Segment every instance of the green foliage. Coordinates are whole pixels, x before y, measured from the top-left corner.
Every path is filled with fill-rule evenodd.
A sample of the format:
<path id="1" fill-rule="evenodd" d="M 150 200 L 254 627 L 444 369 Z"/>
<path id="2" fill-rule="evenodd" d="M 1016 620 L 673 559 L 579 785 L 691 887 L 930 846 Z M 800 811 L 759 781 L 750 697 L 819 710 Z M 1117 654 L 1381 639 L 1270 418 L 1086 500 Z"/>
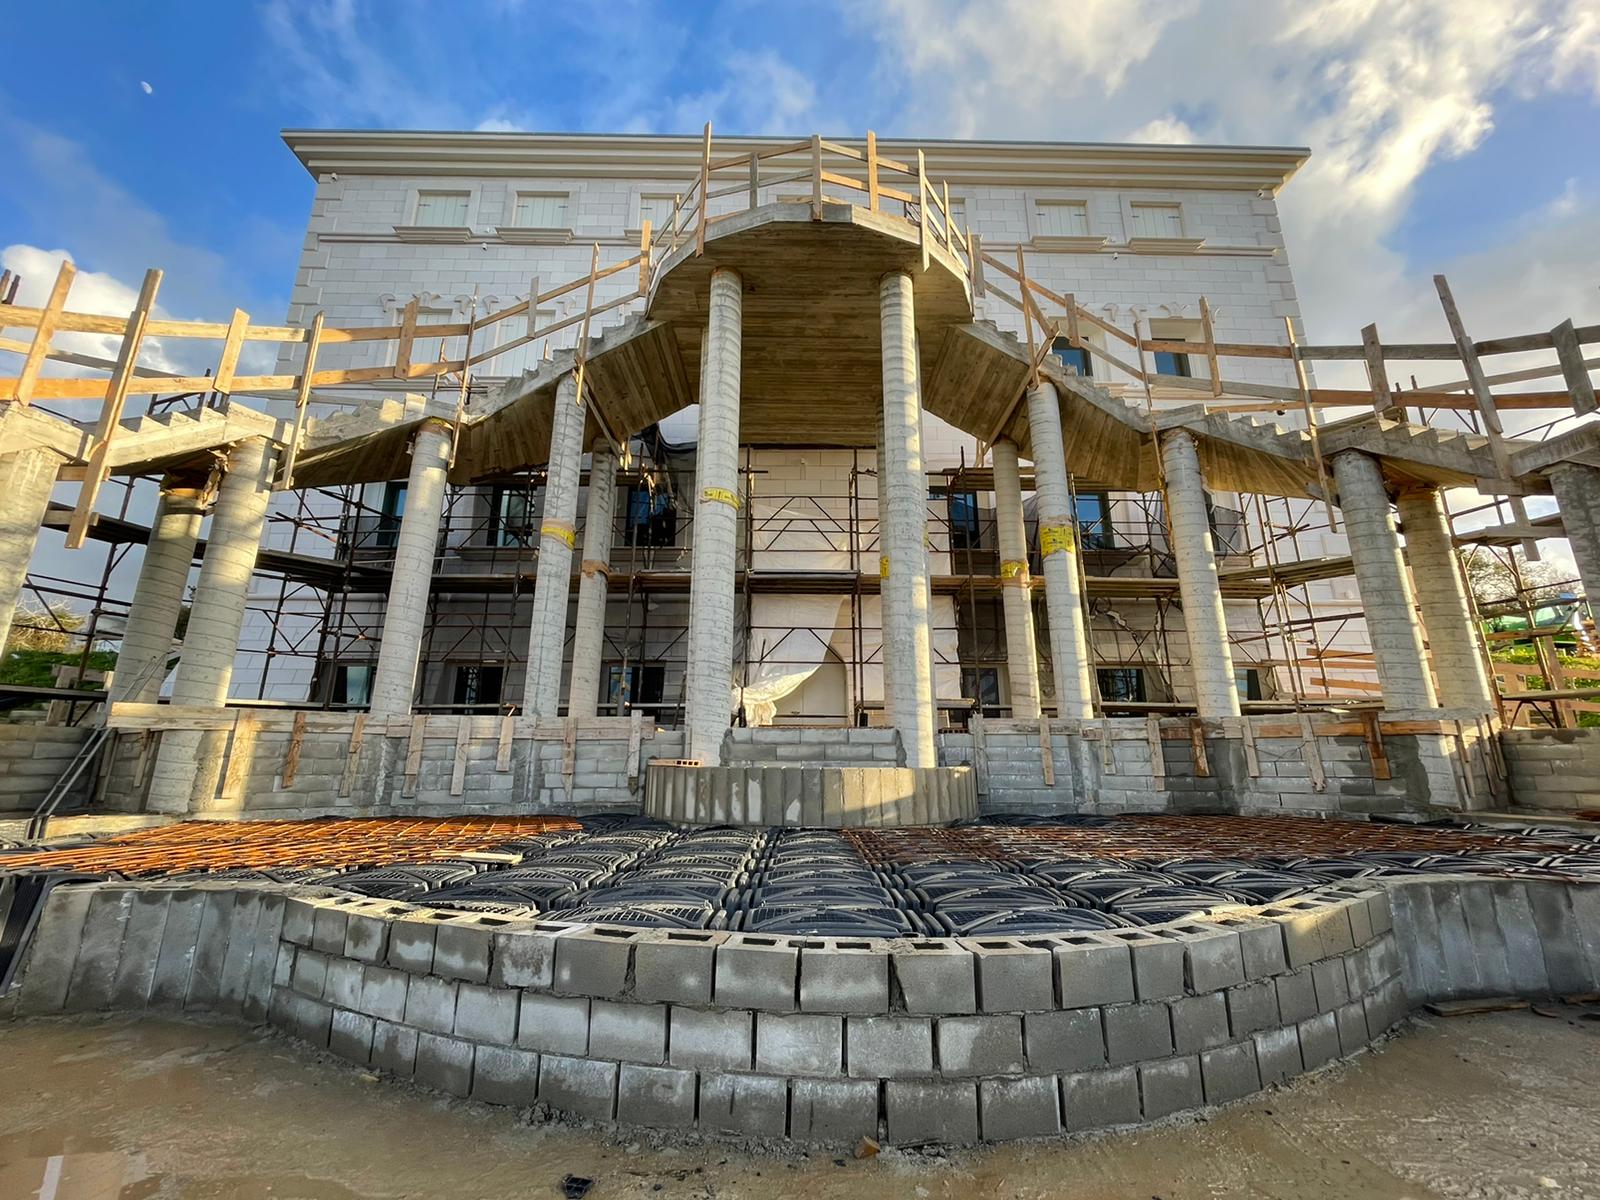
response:
<path id="1" fill-rule="evenodd" d="M 55 687 L 55 666 L 66 665 L 76 667 L 80 659 L 80 653 L 57 651 L 13 648 L 0 665 L 0 683 L 23 687 Z M 89 655 L 88 666 L 91 670 L 107 671 L 114 669 L 118 654 L 113 651 L 95 651 Z M 97 690 L 100 684 L 87 681 L 81 685 L 84 690 Z"/>

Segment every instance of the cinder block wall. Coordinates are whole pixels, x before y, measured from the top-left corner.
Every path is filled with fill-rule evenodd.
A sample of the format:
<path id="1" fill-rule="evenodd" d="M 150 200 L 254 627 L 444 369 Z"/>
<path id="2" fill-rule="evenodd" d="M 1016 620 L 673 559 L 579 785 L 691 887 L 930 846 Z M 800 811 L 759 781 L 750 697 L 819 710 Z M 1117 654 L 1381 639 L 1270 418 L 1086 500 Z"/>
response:
<path id="1" fill-rule="evenodd" d="M 0 724 L 0 812 L 32 812 L 44 798 L 92 732 L 88 726 L 52 726 L 20 722 Z M 85 798 L 95 781 L 93 772 L 86 772 L 69 797 L 68 803 L 76 803 Z"/>
<path id="2" fill-rule="evenodd" d="M 1572 729 L 1508 729 L 1501 733 L 1501 744 L 1509 778 L 1512 800 L 1517 806 L 1558 811 L 1600 811 L 1600 728 Z"/>

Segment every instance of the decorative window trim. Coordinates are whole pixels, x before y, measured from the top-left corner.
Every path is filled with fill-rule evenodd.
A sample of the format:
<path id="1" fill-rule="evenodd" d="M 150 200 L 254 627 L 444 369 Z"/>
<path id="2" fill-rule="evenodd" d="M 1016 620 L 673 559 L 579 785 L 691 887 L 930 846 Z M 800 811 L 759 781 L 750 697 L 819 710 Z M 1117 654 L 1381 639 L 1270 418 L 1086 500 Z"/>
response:
<path id="1" fill-rule="evenodd" d="M 535 183 L 511 184 L 507 189 L 502 223 L 494 228 L 500 240 L 512 244 L 535 245 L 559 245 L 571 243 L 574 234 L 573 215 L 574 192 L 571 188 L 540 186 Z M 516 210 L 520 199 L 524 196 L 560 197 L 564 203 L 566 223 L 560 226 L 522 226 L 515 223 Z"/>
<path id="2" fill-rule="evenodd" d="M 1118 197 L 1123 225 L 1124 244 L 1131 253 L 1156 254 L 1196 254 L 1205 244 L 1205 239 L 1191 236 L 1193 226 L 1189 203 L 1180 192 L 1153 192 L 1120 193 Z M 1133 208 L 1135 203 L 1176 207 L 1183 236 L 1173 237 L 1143 237 L 1132 234 L 1135 227 Z"/>
<path id="3" fill-rule="evenodd" d="M 393 226 L 396 237 L 401 241 L 421 243 L 461 243 L 471 240 L 479 211 L 481 185 L 468 182 L 457 184 L 442 182 L 435 184 L 409 186 L 403 211 L 404 221 Z M 416 220 L 423 193 L 465 193 L 467 197 L 467 223 L 461 226 L 422 225 Z"/>
<path id="4" fill-rule="evenodd" d="M 1099 250 L 1110 240 L 1096 231 L 1094 196 L 1091 192 L 1052 191 L 1048 193 L 1029 191 L 1024 193 L 1025 214 L 1029 240 L 1034 247 L 1045 250 Z M 1041 204 L 1082 204 L 1089 233 L 1082 236 L 1066 236 L 1046 234 L 1040 228 L 1038 210 Z"/>

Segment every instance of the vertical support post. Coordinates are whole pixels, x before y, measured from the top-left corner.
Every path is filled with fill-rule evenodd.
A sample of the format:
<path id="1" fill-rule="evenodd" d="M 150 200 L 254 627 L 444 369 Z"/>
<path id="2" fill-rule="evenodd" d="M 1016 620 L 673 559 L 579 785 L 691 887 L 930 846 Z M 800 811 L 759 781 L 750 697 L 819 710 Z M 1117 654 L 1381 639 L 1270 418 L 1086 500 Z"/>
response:
<path id="1" fill-rule="evenodd" d="M 59 455 L 40 449 L 24 449 L 0 457 L 0 571 L 0 658 L 4 654 L 23 586 L 62 460 Z"/>
<path id="2" fill-rule="evenodd" d="M 884 276 L 880 285 L 881 339 L 884 419 L 884 476 L 880 483 L 883 556 L 882 604 L 893 615 L 885 619 L 886 690 L 894 693 L 893 722 L 900 733 L 908 767 L 936 766 L 934 693 L 932 675 L 930 580 L 926 548 L 926 482 L 921 443 L 921 400 L 916 348 L 913 283 L 908 273 L 896 272 Z"/>
<path id="3" fill-rule="evenodd" d="M 554 721 L 559 715 L 561 674 L 571 582 L 571 564 L 576 542 L 574 526 L 586 411 L 578 399 L 576 378 L 570 373 L 562 377 L 555 397 L 546 484 L 524 686 L 523 714 L 539 722 Z"/>
<path id="4" fill-rule="evenodd" d="M 414 435 L 404 510 L 395 546 L 395 554 L 371 694 L 370 713 L 376 719 L 407 716 L 412 709 L 445 498 L 452 429 L 441 417 L 425 418 Z"/>
<path id="5" fill-rule="evenodd" d="M 820 134 L 813 134 L 811 141 L 812 220 L 822 220 L 822 148 Z"/>
<path id="6" fill-rule="evenodd" d="M 1405 539 L 1405 552 L 1420 605 L 1437 682 L 1439 701 L 1444 707 L 1482 713 L 1494 712 L 1495 703 L 1449 523 L 1436 488 L 1415 488 L 1401 492 L 1397 506 Z"/>
<path id="7" fill-rule="evenodd" d="M 1600 614 L 1600 469 L 1579 463 L 1563 462 L 1551 467 L 1548 474 L 1562 516 L 1565 532 L 1591 614 Z"/>
<path id="8" fill-rule="evenodd" d="M 172 693 L 172 704 L 221 709 L 227 698 L 252 576 L 271 495 L 276 455 L 270 443 L 257 437 L 232 449 L 215 506 Z M 159 755 L 152 772 L 148 803 L 152 811 L 174 813 L 212 809 L 223 756 L 224 730 L 170 729 L 163 733 Z"/>
<path id="9" fill-rule="evenodd" d="M 1017 446 L 1007 438 L 998 439 L 992 447 L 1001 590 L 1006 630 L 1007 663 L 1013 719 L 1037 719 L 1041 712 L 1037 651 L 1031 599 L 1031 588 Z"/>
<path id="10" fill-rule="evenodd" d="M 1332 465 L 1345 521 L 1345 528 L 1386 709 L 1430 709 L 1437 704 L 1424 656 L 1421 636 L 1416 622 L 1414 601 L 1406 573 L 1385 484 L 1377 460 L 1360 451 L 1348 450 L 1334 455 Z"/>
<path id="11" fill-rule="evenodd" d="M 169 479 L 163 482 L 120 647 L 111 693 L 112 701 L 156 702 L 165 678 L 206 505 L 205 489 Z"/>
<path id="12" fill-rule="evenodd" d="M 1177 569 L 1197 710 L 1202 718 L 1238 717 L 1241 709 L 1213 545 L 1206 496 L 1195 440 L 1187 431 L 1169 432 L 1160 442 L 1171 542 Z"/>
<path id="13" fill-rule="evenodd" d="M 748 199 L 750 210 L 759 207 L 760 158 L 758 152 L 752 152 L 749 157 Z"/>
<path id="14" fill-rule="evenodd" d="M 709 764 L 720 765 L 723 737 L 730 725 L 733 706 L 733 671 L 736 561 L 738 515 L 741 504 L 738 453 L 741 390 L 742 278 L 736 271 L 720 267 L 712 273 L 709 315 L 701 376 L 700 444 L 698 448 L 686 682 L 686 718 L 689 753 Z"/>
<path id="15" fill-rule="evenodd" d="M 568 699 L 568 716 L 583 718 L 596 716 L 603 652 L 618 461 L 616 454 L 608 445 L 597 444 L 592 452 L 584 526 L 584 537 Z"/>
<path id="16" fill-rule="evenodd" d="M 698 183 L 699 189 L 699 214 L 696 231 L 696 258 L 704 254 L 706 225 L 709 215 L 709 176 L 712 139 L 712 125 L 709 121 L 704 125 L 701 167 Z"/>
<path id="17" fill-rule="evenodd" d="M 874 131 L 868 130 L 866 137 L 866 165 L 869 206 L 870 211 L 877 212 L 879 209 L 881 196 L 879 178 L 879 167 L 877 151 L 877 139 Z"/>
<path id="18" fill-rule="evenodd" d="M 1085 719 L 1094 717 L 1096 689 L 1084 610 L 1070 484 L 1067 472 L 1058 393 L 1048 379 L 1028 392 L 1027 403 L 1039 517 L 1039 539 L 1050 637 L 1057 717 L 1065 719 Z"/>
<path id="19" fill-rule="evenodd" d="M 10 398 L 24 405 L 31 399 L 32 390 L 50 350 L 50 345 L 75 277 L 75 265 L 69 260 L 63 260 L 50 293 L 40 314 L 30 346 L 18 375 L 14 393 Z M 0 303 L 6 302 L 6 287 L 0 286 Z"/>

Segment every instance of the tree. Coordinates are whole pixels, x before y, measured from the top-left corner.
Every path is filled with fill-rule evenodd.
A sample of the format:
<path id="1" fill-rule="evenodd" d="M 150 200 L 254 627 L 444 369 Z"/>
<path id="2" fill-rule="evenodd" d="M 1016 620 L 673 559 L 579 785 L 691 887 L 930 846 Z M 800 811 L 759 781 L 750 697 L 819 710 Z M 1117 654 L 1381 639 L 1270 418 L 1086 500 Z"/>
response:
<path id="1" fill-rule="evenodd" d="M 86 626 L 86 618 L 62 602 L 41 606 L 19 606 L 14 617 L 10 636 L 5 648 L 7 655 L 15 651 L 37 651 L 60 654 L 67 652 L 71 647 L 74 633 Z"/>
<path id="2" fill-rule="evenodd" d="M 1550 601 L 1575 591 L 1569 570 L 1547 561 L 1529 562 L 1519 548 L 1503 552 L 1476 546 L 1464 558 L 1466 575 L 1477 605 L 1486 616 L 1520 613 L 1523 607 Z M 1518 574 L 1521 580 L 1521 593 L 1518 588 Z"/>

